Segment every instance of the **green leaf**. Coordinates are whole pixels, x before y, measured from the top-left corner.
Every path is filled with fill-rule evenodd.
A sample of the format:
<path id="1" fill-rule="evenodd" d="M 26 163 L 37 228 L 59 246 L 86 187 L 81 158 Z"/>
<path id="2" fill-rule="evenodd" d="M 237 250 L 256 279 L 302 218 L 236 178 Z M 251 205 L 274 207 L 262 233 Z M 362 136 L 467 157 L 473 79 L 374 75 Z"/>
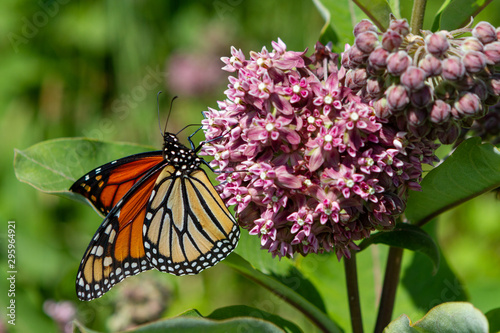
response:
<path id="1" fill-rule="evenodd" d="M 402 284 L 406 289 L 415 305 L 422 310 L 426 311 L 439 304 L 451 301 L 467 301 L 468 297 L 464 287 L 461 282 L 447 262 L 446 258 L 442 252 L 439 253 L 440 259 L 439 269 L 434 274 L 434 268 L 426 257 L 419 252 L 415 252 L 412 261 L 407 267 L 403 273 Z M 432 236 L 435 235 L 435 231 L 436 223 L 425 225 L 424 229 Z"/>
<path id="2" fill-rule="evenodd" d="M 487 318 L 489 323 L 489 332 L 492 333 L 500 332 L 500 308 L 496 308 L 487 312 L 486 315 Z"/>
<path id="3" fill-rule="evenodd" d="M 422 192 L 410 191 L 405 215 L 412 224 L 422 225 L 443 212 L 483 193 L 487 192 L 500 186 L 500 151 L 491 144 L 481 144 L 480 138 L 472 138 L 462 143 L 451 156 L 440 165 L 428 173 L 422 182 Z"/>
<path id="4" fill-rule="evenodd" d="M 119 158 L 140 152 L 152 150 L 150 147 L 127 143 L 121 143 L 101 141 L 83 138 L 62 138 L 42 142 L 23 150 L 15 149 L 14 166 L 16 177 L 22 182 L 26 183 L 43 192 L 62 195 L 81 201 L 85 201 L 81 196 L 68 192 L 69 187 L 79 178 L 91 170 L 101 165 Z"/>
<path id="5" fill-rule="evenodd" d="M 354 40 L 353 29 L 354 25 L 360 20 L 367 17 L 359 8 L 351 5 L 349 0 L 312 0 L 321 15 L 325 21 L 325 25 L 323 26 L 319 40 L 324 44 L 325 44 L 331 41 L 333 44 L 333 51 L 338 52 L 343 52 L 345 43 L 352 44 Z"/>
<path id="6" fill-rule="evenodd" d="M 399 223 L 392 231 L 379 232 L 372 235 L 368 238 L 362 241 L 359 246 L 361 251 L 371 244 L 384 244 L 409 250 L 419 252 L 427 256 L 431 261 L 434 267 L 433 274 L 435 274 L 439 266 L 440 257 L 438 247 L 432 238 L 423 230 L 419 227 L 407 224 Z"/>
<path id="7" fill-rule="evenodd" d="M 381 31 L 385 31 L 388 28 L 390 19 L 390 14 L 393 13 L 392 9 L 390 8 L 389 3 L 385 0 L 352 0 L 369 18 Z"/>
<path id="8" fill-rule="evenodd" d="M 232 332 L 244 331 L 251 332 L 256 332 L 281 333 L 285 331 L 270 322 L 253 318 L 237 318 L 219 321 L 204 318 L 186 317 L 178 317 L 159 321 L 136 328 L 127 332 L 155 333 L 174 332 L 191 332 L 195 333 L 200 332 L 209 333 Z"/>
<path id="9" fill-rule="evenodd" d="M 446 0 L 436 14 L 433 24 L 432 31 L 445 30 L 454 30 L 463 27 L 469 23 L 472 17 L 474 17 L 486 7 L 492 0 Z"/>
<path id="10" fill-rule="evenodd" d="M 486 317 L 478 309 L 474 308 L 472 304 L 463 302 L 451 302 L 439 305 L 430 310 L 422 319 L 412 324 L 409 318 L 404 314 L 389 324 L 384 331 L 384 333 L 412 333 L 416 332 L 441 333 L 470 332 L 469 333 L 488 333 L 488 323 Z"/>
<path id="11" fill-rule="evenodd" d="M 338 325 L 314 304 L 291 288 L 276 279 L 257 270 L 247 261 L 237 254 L 233 252 L 222 262 L 236 270 L 243 275 L 278 295 L 301 311 L 305 315 L 315 324 L 322 329 L 331 332 L 342 332 Z"/>
<path id="12" fill-rule="evenodd" d="M 295 333 L 301 333 L 302 331 L 298 326 L 291 322 L 277 315 L 252 307 L 244 305 L 237 305 L 217 309 L 206 317 L 215 320 L 223 320 L 238 317 L 250 317 L 265 320 L 271 322 L 282 329 L 286 332 Z"/>

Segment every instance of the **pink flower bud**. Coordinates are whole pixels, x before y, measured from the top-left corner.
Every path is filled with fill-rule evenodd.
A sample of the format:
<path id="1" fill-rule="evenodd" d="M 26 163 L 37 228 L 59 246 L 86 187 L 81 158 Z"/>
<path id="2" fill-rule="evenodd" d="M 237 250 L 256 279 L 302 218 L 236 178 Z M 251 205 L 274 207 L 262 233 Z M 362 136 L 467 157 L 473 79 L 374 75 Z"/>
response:
<path id="1" fill-rule="evenodd" d="M 357 36 L 356 35 L 355 44 L 358 48 L 360 50 L 365 53 L 369 54 L 370 53 L 378 46 L 380 42 L 379 41 L 378 36 L 375 32 L 371 31 L 367 31 L 362 33 Z"/>
<path id="2" fill-rule="evenodd" d="M 469 37 L 465 38 L 461 46 L 461 50 L 465 52 L 470 51 L 478 51 L 482 52 L 484 47 L 483 45 L 477 38 L 473 37 Z"/>
<path id="3" fill-rule="evenodd" d="M 368 60 L 369 63 L 372 68 L 377 71 L 380 70 L 385 70 L 387 63 L 387 58 L 389 54 L 390 53 L 386 50 L 380 47 L 378 47 L 369 55 Z"/>
<path id="4" fill-rule="evenodd" d="M 487 82 L 488 91 L 491 95 L 498 96 L 500 95 L 500 74 L 495 74 L 491 76 Z"/>
<path id="5" fill-rule="evenodd" d="M 426 109 L 416 108 L 410 108 L 406 113 L 406 117 L 409 124 L 413 126 L 418 126 L 424 123 L 427 117 L 427 111 Z"/>
<path id="6" fill-rule="evenodd" d="M 391 85 L 386 92 L 387 102 L 391 110 L 402 110 L 408 105 L 410 101 L 407 89 L 401 85 Z"/>
<path id="7" fill-rule="evenodd" d="M 473 116 L 478 114 L 482 111 L 483 107 L 482 103 L 477 95 L 473 93 L 467 92 L 462 95 L 454 104 L 454 107 L 458 112 L 461 116 Z"/>
<path id="8" fill-rule="evenodd" d="M 426 77 L 426 73 L 421 69 L 417 67 L 413 66 L 409 66 L 406 70 L 401 76 L 401 84 L 405 85 L 410 91 L 412 91 L 420 89 L 424 86 Z"/>
<path id="9" fill-rule="evenodd" d="M 365 62 L 368 56 L 368 55 L 364 53 L 355 45 L 353 45 L 347 52 L 347 64 L 348 68 L 353 68 L 357 67 Z"/>
<path id="10" fill-rule="evenodd" d="M 364 32 L 370 31 L 375 32 L 377 32 L 377 29 L 375 25 L 370 21 L 366 19 L 362 19 L 354 28 L 353 33 L 355 37 Z"/>
<path id="11" fill-rule="evenodd" d="M 379 78 L 373 77 L 371 77 L 367 79 L 365 89 L 366 96 L 370 99 L 376 98 L 380 97 L 383 92 L 383 83 Z"/>
<path id="12" fill-rule="evenodd" d="M 404 51 L 398 51 L 398 52 L 390 54 L 387 59 L 387 69 L 390 74 L 395 75 L 400 75 L 409 67 L 412 62 L 412 60 L 410 56 Z"/>
<path id="13" fill-rule="evenodd" d="M 486 45 L 485 45 L 484 49 L 484 53 L 487 59 L 486 61 L 488 65 L 496 65 L 500 63 L 500 42 L 493 42 Z"/>
<path id="14" fill-rule="evenodd" d="M 487 44 L 497 40 L 497 36 L 495 28 L 489 23 L 484 21 L 481 21 L 474 27 L 472 31 L 472 35 L 480 40 L 483 44 Z"/>
<path id="15" fill-rule="evenodd" d="M 402 36 L 396 32 L 392 30 L 387 30 L 382 36 L 382 47 L 387 50 L 390 51 L 397 50 L 401 44 L 403 40 Z"/>
<path id="16" fill-rule="evenodd" d="M 398 19 L 396 20 L 392 20 L 391 19 L 390 24 L 388 29 L 392 30 L 399 34 L 403 36 L 407 36 L 410 31 L 410 28 L 407 20 L 405 19 Z"/>
<path id="17" fill-rule="evenodd" d="M 387 118 L 392 114 L 391 109 L 390 109 L 386 98 L 381 98 L 376 101 L 373 105 L 376 116 L 381 119 Z"/>
<path id="18" fill-rule="evenodd" d="M 420 61 L 419 66 L 421 69 L 425 71 L 428 77 L 440 75 L 442 71 L 442 67 L 441 60 L 433 56 L 428 54 L 425 58 Z"/>
<path id="19" fill-rule="evenodd" d="M 414 106 L 418 108 L 422 108 L 426 106 L 430 103 L 432 102 L 432 92 L 430 87 L 426 85 L 419 90 L 412 92 L 410 98 L 411 102 Z"/>
<path id="20" fill-rule="evenodd" d="M 437 57 L 441 57 L 446 54 L 447 50 L 450 48 L 450 44 L 444 32 L 440 31 L 426 36 L 425 39 L 425 45 L 427 52 Z"/>
<path id="21" fill-rule="evenodd" d="M 452 57 L 447 58 L 442 61 L 442 75 L 445 79 L 453 81 L 457 80 L 463 77 L 465 73 L 465 67 L 460 58 L 454 56 L 450 56 Z"/>
<path id="22" fill-rule="evenodd" d="M 439 124 L 446 122 L 447 122 L 450 116 L 451 110 L 451 106 L 443 101 L 444 100 L 436 100 L 433 105 L 430 112 L 430 118 L 431 122 Z"/>
<path id="23" fill-rule="evenodd" d="M 463 63 L 467 72 L 472 73 L 477 73 L 482 71 L 486 65 L 486 61 L 487 61 L 486 57 L 483 53 L 476 51 L 468 51 L 463 55 L 462 60 Z"/>
<path id="24" fill-rule="evenodd" d="M 366 70 L 365 68 L 358 68 L 353 70 L 349 70 L 346 75 L 346 86 L 353 90 L 358 90 L 366 84 L 367 75 Z"/>

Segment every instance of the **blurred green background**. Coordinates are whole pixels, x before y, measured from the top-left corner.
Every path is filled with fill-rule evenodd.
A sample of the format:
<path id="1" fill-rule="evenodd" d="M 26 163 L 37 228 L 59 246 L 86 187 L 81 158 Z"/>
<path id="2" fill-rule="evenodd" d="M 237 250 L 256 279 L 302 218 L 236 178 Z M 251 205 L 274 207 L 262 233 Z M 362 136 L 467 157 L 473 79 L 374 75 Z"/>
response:
<path id="1" fill-rule="evenodd" d="M 169 131 L 176 131 L 188 124 L 200 123 L 203 109 L 218 107 L 216 101 L 223 99 L 228 73 L 221 71 L 220 57 L 229 55 L 231 45 L 241 48 L 247 56 L 250 50 L 271 49 L 271 41 L 280 37 L 292 51 L 313 48 L 324 22 L 311 2 L 298 0 L 276 1 L 211 0 L 207 1 L 45 1 L 41 2 L 8 0 L 0 3 L 0 117 L 0 210 L 1 228 L 0 332 L 4 329 L 21 332 L 55 332 L 59 327 L 44 313 L 43 305 L 46 300 L 71 301 L 77 311 L 77 319 L 89 327 L 106 332 L 126 328 L 130 309 L 120 305 L 134 299 L 134 286 L 145 285 L 160 289 L 162 297 L 159 314 L 168 318 L 194 307 L 205 315 L 219 307 L 236 304 L 245 304 L 284 316 L 298 324 L 306 331 L 314 329 L 306 319 L 283 301 L 220 264 L 198 275 L 180 278 L 154 271 L 143 273 L 120 284 L 104 297 L 93 302 L 80 302 L 75 295 L 74 282 L 79 263 L 88 243 L 102 220 L 91 208 L 62 198 L 45 194 L 17 181 L 13 169 L 14 148 L 23 149 L 44 140 L 65 137 L 85 136 L 103 140 L 126 141 L 160 147 L 162 139 L 158 127 L 156 95 L 161 89 L 160 110 L 161 123 L 165 120 L 171 97 L 178 94 L 168 126 Z M 477 199 L 447 214 L 439 225 L 439 237 L 451 265 L 467 286 L 472 302 L 484 312 L 497 305 L 500 298 L 500 206 L 491 194 Z M 7 288 L 6 275 L 7 223 L 10 219 L 16 222 L 16 327 L 6 325 Z M 369 274 L 359 278 L 369 280 L 365 293 L 372 293 L 371 299 L 378 299 L 372 288 L 379 286 L 386 249 L 375 247 L 373 251 L 362 255 L 359 263 L 369 262 Z M 329 284 L 329 275 L 313 277 L 326 296 L 345 295 L 344 285 Z M 419 314 L 401 287 L 395 313 Z M 342 314 L 347 314 L 347 303 L 333 304 L 325 299 L 329 313 L 345 324 Z M 496 26 L 500 26 L 498 0 L 493 8 L 482 15 Z M 374 304 L 364 304 L 365 313 L 374 312 Z M 336 264 L 336 275 L 342 277 L 342 264 Z M 191 131 L 186 129 L 180 136 L 183 141 Z M 301 262 L 303 268 L 308 264 L 308 259 Z M 412 256 L 409 252 L 404 261 L 409 261 Z M 148 309 L 154 318 L 156 309 Z M 400 8 L 406 14 L 410 8 Z"/>

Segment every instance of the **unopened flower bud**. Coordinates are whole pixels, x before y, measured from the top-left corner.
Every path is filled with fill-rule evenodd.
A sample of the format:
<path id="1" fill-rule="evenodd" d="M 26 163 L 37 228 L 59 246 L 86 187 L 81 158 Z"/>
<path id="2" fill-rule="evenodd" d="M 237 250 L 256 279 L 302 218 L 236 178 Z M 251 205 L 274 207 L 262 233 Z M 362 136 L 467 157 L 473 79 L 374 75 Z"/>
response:
<path id="1" fill-rule="evenodd" d="M 380 42 L 379 41 L 378 36 L 375 32 L 371 31 L 367 31 L 362 33 L 357 36 L 356 35 L 355 44 L 358 48 L 360 50 L 365 53 L 369 54 L 370 53 L 378 46 Z"/>
<path id="2" fill-rule="evenodd" d="M 426 106 L 432 102 L 432 92 L 430 87 L 426 85 L 425 84 L 422 88 L 416 91 L 412 92 L 410 98 L 411 102 L 414 106 L 418 108 L 422 108 Z"/>
<path id="3" fill-rule="evenodd" d="M 376 70 L 385 70 L 387 63 L 387 57 L 389 56 L 389 52 L 381 47 L 377 47 L 370 55 L 369 54 L 368 61 L 371 67 Z"/>
<path id="4" fill-rule="evenodd" d="M 452 122 L 451 122 L 449 127 L 445 130 L 440 131 L 437 135 L 440 142 L 446 145 L 454 143 L 457 139 L 460 133 L 460 129 L 458 125 L 456 123 Z"/>
<path id="5" fill-rule="evenodd" d="M 353 70 L 349 70 L 346 75 L 346 86 L 353 90 L 358 90 L 366 84 L 367 76 L 366 69 L 364 68 L 357 68 Z"/>
<path id="6" fill-rule="evenodd" d="M 463 63 L 467 72 L 472 73 L 477 73 L 483 70 L 486 65 L 486 60 L 487 62 L 486 56 L 482 53 L 478 51 L 468 51 L 463 55 L 462 60 Z"/>
<path id="7" fill-rule="evenodd" d="M 366 19 L 362 19 L 354 28 L 353 33 L 355 37 L 364 32 L 370 31 L 375 32 L 377 32 L 377 29 L 375 25 L 370 21 Z"/>
<path id="8" fill-rule="evenodd" d="M 430 118 L 431 122 L 438 124 L 444 123 L 445 122 L 449 119 L 451 111 L 451 106 L 447 103 L 442 100 L 436 100 L 433 105 L 430 112 Z"/>
<path id="9" fill-rule="evenodd" d="M 483 44 L 487 44 L 497 40 L 497 36 L 495 28 L 489 23 L 484 21 L 481 21 L 474 27 L 472 31 L 472 35 L 480 40 Z"/>
<path id="10" fill-rule="evenodd" d="M 481 102 L 478 96 L 473 93 L 467 92 L 462 95 L 454 104 L 454 108 L 463 116 L 473 116 L 478 114 L 482 111 L 483 107 Z"/>
<path id="11" fill-rule="evenodd" d="M 488 92 L 486 85 L 483 80 L 477 79 L 474 83 L 471 89 L 469 90 L 473 93 L 474 93 L 483 101 L 487 98 Z"/>
<path id="12" fill-rule="evenodd" d="M 401 83 L 407 87 L 410 91 L 418 90 L 422 88 L 424 86 L 426 77 L 426 73 L 421 69 L 417 67 L 413 66 L 409 66 L 406 70 L 401 76 Z"/>
<path id="13" fill-rule="evenodd" d="M 461 46 L 461 50 L 465 52 L 470 51 L 478 51 L 482 52 L 484 47 L 483 45 L 477 38 L 473 37 L 469 37 L 465 38 Z"/>
<path id="14" fill-rule="evenodd" d="M 392 113 L 387 102 L 387 100 L 385 97 L 377 100 L 373 105 L 376 116 L 381 119 L 388 118 Z"/>
<path id="15" fill-rule="evenodd" d="M 485 44 L 484 51 L 484 55 L 486 56 L 488 65 L 496 65 L 500 63 L 500 42 L 493 42 L 486 45 Z"/>
<path id="16" fill-rule="evenodd" d="M 424 123 L 427 117 L 427 111 L 426 109 L 416 108 L 410 108 L 410 109 L 406 111 L 406 115 L 408 123 L 413 126 L 418 126 Z"/>
<path id="17" fill-rule="evenodd" d="M 388 29 L 392 30 L 401 35 L 404 37 L 405 36 L 410 32 L 410 28 L 407 20 L 405 19 L 398 19 L 396 20 L 391 20 Z"/>
<path id="18" fill-rule="evenodd" d="M 428 54 L 425 58 L 420 61 L 419 66 L 421 69 L 425 71 L 428 77 L 440 75 L 442 71 L 442 67 L 441 60 L 433 56 Z"/>
<path id="19" fill-rule="evenodd" d="M 465 67 L 463 63 L 460 58 L 454 56 L 450 56 L 452 57 L 447 58 L 442 61 L 442 74 L 443 78 L 448 79 L 446 80 L 454 81 L 459 79 L 463 77 L 465 73 Z"/>
<path id="20" fill-rule="evenodd" d="M 404 86 L 400 85 L 391 85 L 386 92 L 387 102 L 389 106 L 392 110 L 401 110 L 408 105 L 410 101 L 407 90 Z"/>
<path id="21" fill-rule="evenodd" d="M 410 65 L 412 61 L 411 57 L 405 52 L 403 51 L 398 51 L 398 52 L 390 54 L 387 59 L 387 69 L 390 74 L 395 75 L 401 75 Z"/>
<path id="22" fill-rule="evenodd" d="M 441 57 L 446 54 L 446 53 L 450 47 L 450 44 L 447 37 L 445 33 L 440 31 L 432 34 L 427 35 L 425 38 L 425 45 L 427 52 L 437 57 Z"/>
<path id="23" fill-rule="evenodd" d="M 499 96 L 500 94 L 500 74 L 495 74 L 491 76 L 487 82 L 487 84 L 488 92 L 492 95 Z"/>
<path id="24" fill-rule="evenodd" d="M 403 40 L 402 36 L 396 32 L 392 30 L 388 30 L 383 34 L 382 39 L 382 47 L 387 50 L 392 51 L 398 49 L 401 44 Z"/>
<path id="25" fill-rule="evenodd" d="M 370 99 L 376 98 L 380 97 L 383 92 L 383 88 L 384 84 L 381 80 L 380 78 L 375 77 L 371 77 L 367 79 L 365 88 L 366 96 Z"/>
<path id="26" fill-rule="evenodd" d="M 354 68 L 364 63 L 367 59 L 368 55 L 364 53 L 355 45 L 353 45 L 347 52 L 347 64 L 348 68 Z"/>

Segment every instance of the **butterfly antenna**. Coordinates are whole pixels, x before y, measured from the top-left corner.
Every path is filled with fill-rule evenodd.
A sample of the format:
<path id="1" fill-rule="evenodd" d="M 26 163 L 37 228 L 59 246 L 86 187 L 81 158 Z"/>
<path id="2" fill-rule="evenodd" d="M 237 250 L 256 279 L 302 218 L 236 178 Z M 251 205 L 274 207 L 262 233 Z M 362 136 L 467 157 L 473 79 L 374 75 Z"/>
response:
<path id="1" fill-rule="evenodd" d="M 171 101 L 169 112 L 167 118 L 165 125 L 165 127 L 163 133 L 166 133 L 166 130 L 167 126 L 171 113 L 173 106 L 173 104 L 174 100 L 178 98 L 178 96 L 174 96 Z"/>
<path id="2" fill-rule="evenodd" d="M 162 92 L 163 91 L 159 91 L 157 94 L 157 102 L 158 118 L 158 122 L 160 133 L 163 137 L 163 134 L 160 121 L 160 117 L 159 102 L 159 96 Z"/>

